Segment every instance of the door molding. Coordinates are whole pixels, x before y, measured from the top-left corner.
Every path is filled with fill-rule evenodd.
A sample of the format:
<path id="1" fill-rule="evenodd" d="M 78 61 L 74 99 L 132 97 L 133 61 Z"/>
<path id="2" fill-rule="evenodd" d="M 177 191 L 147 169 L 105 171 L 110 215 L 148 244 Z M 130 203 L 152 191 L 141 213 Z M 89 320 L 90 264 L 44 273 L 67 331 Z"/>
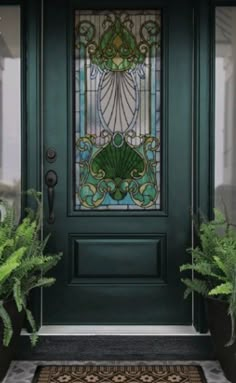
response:
<path id="1" fill-rule="evenodd" d="M 212 96 L 211 69 L 209 61 L 213 67 L 213 58 L 209 43 L 213 37 L 213 23 L 210 19 L 210 14 L 214 6 L 209 7 L 208 0 L 195 1 L 194 10 L 194 66 L 193 70 L 194 80 L 193 125 L 193 210 L 196 215 L 200 211 L 207 216 L 211 215 L 212 207 L 213 185 L 212 181 L 213 165 L 213 150 L 209 151 L 210 145 L 213 135 L 213 119 Z M 27 116 L 25 124 L 27 131 L 25 142 L 27 149 L 27 161 L 25 161 L 25 181 L 26 189 L 33 187 L 38 190 L 41 190 L 41 159 L 40 143 L 42 138 L 41 133 L 41 113 L 42 109 L 41 90 L 41 37 L 42 39 L 41 30 L 42 26 L 41 15 L 43 0 L 36 3 L 31 2 L 27 0 L 23 8 L 23 19 L 25 23 L 24 40 L 26 44 L 26 50 L 25 57 L 27 58 L 23 64 L 28 66 L 23 75 L 25 84 L 24 108 Z M 193 307 L 193 323 L 197 331 L 202 332 L 206 331 L 206 326 L 204 318 L 204 310 L 202 301 L 195 297 Z M 33 310 L 39 324 L 42 301 L 39 291 L 34 298 Z M 177 326 L 180 336 L 182 331 L 181 326 Z M 160 328 L 163 326 L 154 326 Z"/>
<path id="2" fill-rule="evenodd" d="M 212 47 L 214 35 L 214 25 L 212 16 L 213 5 L 209 6 L 209 0 L 202 0 L 198 1 L 194 1 L 194 15 L 193 19 L 194 27 L 194 57 L 193 78 L 194 82 L 193 107 L 193 204 L 193 215 L 200 218 L 202 214 L 206 217 L 211 218 L 214 205 L 214 184 L 213 180 L 214 174 L 214 151 L 213 147 L 214 139 L 214 118 L 213 95 L 212 89 L 213 83 L 212 75 L 213 63 L 213 54 Z M 207 324 L 205 318 L 205 308 L 203 298 L 194 294 L 193 301 L 193 323 L 197 331 L 204 333 L 207 331 Z M 197 240 L 193 228 L 192 242 L 194 246 Z"/>

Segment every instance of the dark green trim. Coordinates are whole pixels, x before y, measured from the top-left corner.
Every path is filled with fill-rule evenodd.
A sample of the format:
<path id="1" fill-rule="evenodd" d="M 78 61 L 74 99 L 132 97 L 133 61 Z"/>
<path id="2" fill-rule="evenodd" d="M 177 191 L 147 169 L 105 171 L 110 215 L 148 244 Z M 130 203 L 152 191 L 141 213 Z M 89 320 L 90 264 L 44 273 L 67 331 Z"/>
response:
<path id="1" fill-rule="evenodd" d="M 195 27 L 195 63 L 194 78 L 195 82 L 194 109 L 194 152 L 195 156 L 194 163 L 194 173 L 195 177 L 194 184 L 194 190 L 195 194 L 194 199 L 194 212 L 198 215 L 201 213 L 209 217 L 209 212 L 210 184 L 209 180 L 210 170 L 209 168 L 210 160 L 209 150 L 211 145 L 209 133 L 210 122 L 209 118 L 210 114 L 210 16 L 208 2 L 204 0 L 198 1 L 195 7 Z"/>
<path id="2" fill-rule="evenodd" d="M 127 0 L 120 0 L 118 5 L 113 5 L 111 1 L 109 0 L 104 0 L 101 2 L 96 1 L 98 0 L 90 0 L 88 6 L 88 1 L 86 0 L 70 0 L 71 7 L 75 8 L 84 9 L 102 10 L 109 9 L 107 10 L 114 9 L 133 9 L 137 10 L 150 9 L 157 9 L 161 7 L 162 8 L 167 6 L 171 4 L 169 0 L 155 0 L 157 1 L 149 0 L 144 1 L 146 2 L 139 1 L 127 3 Z M 175 3 L 175 1 L 172 2 Z"/>
<path id="3" fill-rule="evenodd" d="M 214 214 L 213 210 L 215 206 L 215 6 L 211 6 L 210 9 L 210 64 L 211 62 L 210 69 L 210 107 L 209 118 L 210 140 L 210 145 L 209 149 L 210 161 L 209 165 L 210 167 L 210 175 L 209 180 L 210 184 L 209 213 L 209 218 L 212 219 Z"/>
<path id="4" fill-rule="evenodd" d="M 17 5 L 22 6 L 22 5 L 24 2 L 24 0 L 6 0 L 4 1 L 0 1 L 0 6 L 6 6 Z"/>
<path id="5" fill-rule="evenodd" d="M 27 160 L 26 173 L 27 183 L 26 181 L 27 188 L 34 188 L 37 190 L 41 190 L 41 177 L 40 173 L 41 165 L 41 113 L 40 103 L 41 99 L 40 84 L 40 70 L 41 58 L 40 54 L 41 26 L 41 1 L 35 2 L 28 0 L 26 0 L 25 16 L 26 28 L 26 63 L 25 61 L 26 69 L 26 95 L 27 115 L 27 119 L 26 123 L 27 127 Z"/>
<path id="6" fill-rule="evenodd" d="M 236 6 L 236 0 L 211 0 L 211 6 L 215 7 L 218 6 Z"/>
<path id="7" fill-rule="evenodd" d="M 27 111 L 26 107 L 27 103 L 26 94 L 26 43 L 25 45 L 26 39 L 26 35 L 25 2 L 22 3 L 21 10 L 21 190 L 23 191 L 27 190 L 27 176 L 26 172 L 27 156 Z M 23 217 L 24 214 L 24 209 L 26 205 L 26 197 L 24 193 L 22 193 L 21 198 L 21 204 L 22 208 L 21 213 Z"/>
<path id="8" fill-rule="evenodd" d="M 211 55 L 210 48 L 210 33 L 211 29 L 210 20 L 210 9 L 208 1 L 202 0 L 200 1 L 195 1 L 194 12 L 194 94 L 193 113 L 194 117 L 193 122 L 193 212 L 194 216 L 198 217 L 202 214 L 209 218 L 211 211 L 210 201 L 212 200 L 212 182 L 211 178 L 212 174 L 212 155 L 211 148 L 212 144 L 211 139 L 211 128 L 212 120 L 211 116 L 212 110 L 211 105 L 210 60 Z M 195 294 L 194 297 L 194 325 L 197 331 L 203 332 L 207 332 L 207 327 L 204 310 L 204 304 L 202 298 Z M 198 238 L 194 237 L 194 246 Z"/>
<path id="9" fill-rule="evenodd" d="M 193 214 L 196 215 L 200 204 L 199 197 L 199 181 L 200 177 L 199 160 L 199 131 L 200 127 L 199 124 L 200 102 L 199 98 L 200 88 L 199 84 L 200 78 L 200 11 L 198 1 L 194 8 L 193 20 L 194 38 L 193 63 L 194 67 L 193 78 L 194 85 L 193 90 L 193 148 L 192 146 L 193 154 L 193 182 L 192 186 L 193 198 L 192 204 Z M 194 314 L 193 323 L 197 331 L 201 330 L 200 329 L 202 320 L 199 314 L 199 311 L 202 312 L 201 308 L 199 304 L 199 296 L 195 293 L 193 296 L 194 302 Z M 196 238 L 193 236 L 193 247 L 195 244 Z"/>
<path id="10" fill-rule="evenodd" d="M 23 20 L 24 18 L 24 41 L 25 59 L 23 63 L 24 69 L 24 104 L 25 114 L 24 127 L 25 131 L 23 147 L 23 153 L 25 162 L 24 167 L 24 190 L 32 188 L 39 191 L 41 190 L 41 176 L 40 172 L 41 168 L 41 89 L 40 81 L 41 69 L 41 11 L 41 1 L 34 2 L 29 0 L 25 1 Z M 38 326 L 40 323 L 40 305 L 41 289 L 36 289 L 38 290 L 33 292 L 30 300 L 32 309 Z M 26 200 L 25 202 L 28 206 L 32 204 L 32 201 Z"/>
<path id="11" fill-rule="evenodd" d="M 161 94 L 161 116 L 160 120 L 161 134 L 161 150 L 160 154 L 161 168 L 160 181 L 161 179 L 161 209 L 158 215 L 168 216 L 168 208 L 169 188 L 168 181 L 169 159 L 168 150 L 169 134 L 168 130 L 169 124 L 168 112 L 169 108 L 169 102 L 168 93 L 167 89 L 169 89 L 169 28 L 170 24 L 169 21 L 169 17 L 167 8 L 160 6 L 161 14 L 161 29 L 162 27 L 161 36 Z"/>

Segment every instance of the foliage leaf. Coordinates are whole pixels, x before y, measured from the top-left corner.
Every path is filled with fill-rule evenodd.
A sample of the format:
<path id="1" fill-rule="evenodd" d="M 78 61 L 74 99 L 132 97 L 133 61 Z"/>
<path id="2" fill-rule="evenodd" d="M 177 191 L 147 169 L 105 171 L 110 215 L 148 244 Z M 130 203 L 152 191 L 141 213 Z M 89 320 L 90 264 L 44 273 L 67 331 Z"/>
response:
<path id="1" fill-rule="evenodd" d="M 217 298 L 222 299 L 229 303 L 229 311 L 232 323 L 232 333 L 229 345 L 234 341 L 235 337 L 236 303 L 236 232 L 234 226 L 229 221 L 228 215 L 226 211 L 223 215 L 219 210 L 214 210 L 215 216 L 213 220 L 209 221 L 203 218 L 201 222 L 194 223 L 199 237 L 199 241 L 197 246 L 187 251 L 191 258 L 191 262 L 185 264 L 180 267 L 180 272 L 192 272 L 193 278 L 186 278 L 181 281 L 186 285 L 185 298 L 192 292 L 197 292 L 205 297 L 209 296 L 213 296 Z"/>
<path id="2" fill-rule="evenodd" d="M 4 302 L 0 301 L 0 317 L 3 323 L 3 344 L 6 348 L 8 346 L 12 337 L 13 333 L 11 319 L 8 313 L 4 307 L 3 303 Z"/>
<path id="3" fill-rule="evenodd" d="M 202 280 L 196 279 L 191 279 L 185 278 L 187 279 L 181 279 L 182 282 L 187 286 L 187 290 L 185 292 L 184 298 L 187 298 L 190 293 L 190 292 L 194 291 L 204 296 L 207 296 L 208 292 L 208 290 L 206 282 Z"/>
<path id="4" fill-rule="evenodd" d="M 0 318 L 2 319 L 4 327 L 4 344 L 9 344 L 13 332 L 11 320 L 2 303 L 7 300 L 14 299 L 19 312 L 24 310 L 28 321 L 32 330 L 31 341 L 35 345 L 37 338 L 35 321 L 31 312 L 27 305 L 27 296 L 32 289 L 40 287 L 46 287 L 52 285 L 56 280 L 52 277 L 45 276 L 51 268 L 55 266 L 62 256 L 61 254 L 47 254 L 45 250 L 49 239 L 49 235 L 42 241 L 40 234 L 42 223 L 42 215 L 41 194 L 31 190 L 26 194 L 33 196 L 36 206 L 35 210 L 31 209 L 27 209 L 26 214 L 22 221 L 19 224 L 16 220 L 15 208 L 6 201 L 0 201 L 0 203 L 4 208 L 4 219 L 0 223 Z"/>
<path id="5" fill-rule="evenodd" d="M 217 295 L 227 295 L 232 294 L 233 288 L 233 286 L 231 282 L 228 282 L 221 284 L 217 286 L 208 292 L 209 297 L 210 296 Z"/>

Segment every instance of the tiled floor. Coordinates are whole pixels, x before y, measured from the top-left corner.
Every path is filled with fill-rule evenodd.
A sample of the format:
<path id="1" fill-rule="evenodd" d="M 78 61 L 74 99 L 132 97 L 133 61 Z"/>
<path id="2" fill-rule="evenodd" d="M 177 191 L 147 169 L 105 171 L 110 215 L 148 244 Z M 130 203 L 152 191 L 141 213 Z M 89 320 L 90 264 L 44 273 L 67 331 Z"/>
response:
<path id="1" fill-rule="evenodd" d="M 31 383 L 36 369 L 38 365 L 57 364 L 69 365 L 78 364 L 76 365 L 92 364 L 97 365 L 95 364 L 111 365 L 115 364 L 124 365 L 133 365 L 142 364 L 146 365 L 157 364 L 196 364 L 201 365 L 204 371 L 205 375 L 207 379 L 207 383 L 227 383 L 228 381 L 224 376 L 222 371 L 218 362 L 214 361 L 188 361 L 183 362 L 177 361 L 165 362 L 156 360 L 147 362 L 139 361 L 116 361 L 112 362 L 100 361 L 89 362 L 73 361 L 68 362 L 64 361 L 63 362 L 55 361 L 46 362 L 28 361 L 13 361 L 11 365 L 7 375 L 3 383 Z"/>

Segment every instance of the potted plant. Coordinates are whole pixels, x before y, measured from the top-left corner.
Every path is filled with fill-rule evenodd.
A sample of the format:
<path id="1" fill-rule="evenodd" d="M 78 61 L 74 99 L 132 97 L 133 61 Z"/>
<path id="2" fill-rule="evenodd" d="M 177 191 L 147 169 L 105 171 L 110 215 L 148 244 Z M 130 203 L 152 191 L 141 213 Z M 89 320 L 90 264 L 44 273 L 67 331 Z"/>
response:
<path id="1" fill-rule="evenodd" d="M 36 201 L 37 205 L 35 210 L 27 209 L 25 218 L 20 223 L 16 223 L 15 216 L 15 209 L 5 201 L 0 202 L 4 209 L 4 215 L 0 224 L 0 362 L 0 381 L 4 376 L 14 355 L 16 349 L 16 345 L 22 326 L 25 316 L 32 330 L 31 339 L 32 345 L 35 345 L 37 341 L 36 323 L 27 303 L 27 299 L 33 288 L 50 286 L 54 283 L 55 279 L 44 275 L 60 260 L 61 254 L 53 255 L 45 254 L 45 248 L 49 238 L 41 240 L 40 235 L 42 220 L 42 212 L 40 198 L 40 194 L 32 190 L 28 194 L 33 195 Z"/>
<path id="2" fill-rule="evenodd" d="M 226 214 L 224 215 L 215 209 L 215 219 L 208 221 L 203 221 L 196 225 L 199 239 L 199 245 L 188 250 L 192 258 L 192 263 L 188 263 L 181 266 L 181 273 L 189 269 L 193 274 L 193 278 L 183 278 L 182 282 L 186 285 L 185 298 L 192 292 L 197 292 L 206 298 L 208 322 L 209 327 L 212 337 L 216 357 L 220 362 L 226 376 L 231 382 L 236 383 L 236 358 L 235 331 L 236 309 L 236 233 Z"/>

